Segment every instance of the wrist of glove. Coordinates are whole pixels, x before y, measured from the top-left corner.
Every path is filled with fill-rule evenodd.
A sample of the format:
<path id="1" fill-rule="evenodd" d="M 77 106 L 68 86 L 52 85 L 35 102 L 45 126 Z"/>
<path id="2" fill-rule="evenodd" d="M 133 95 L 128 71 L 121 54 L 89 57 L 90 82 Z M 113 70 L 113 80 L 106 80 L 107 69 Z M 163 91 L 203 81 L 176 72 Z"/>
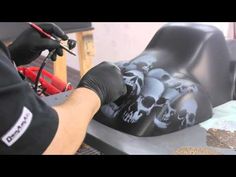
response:
<path id="1" fill-rule="evenodd" d="M 52 56 L 52 60 L 56 60 L 57 55 L 61 56 L 63 55 L 63 51 L 58 42 L 44 37 L 39 32 L 34 29 L 30 27 L 24 31 L 8 48 L 11 55 L 11 59 L 15 62 L 17 66 L 21 65 L 28 64 L 39 57 L 42 52 L 43 51 L 47 49 L 50 51 L 56 49 L 56 53 Z M 46 32 L 62 39 L 62 40 L 66 40 L 69 38 L 68 37 L 59 27 L 52 23 L 46 23 L 44 24 L 38 25 Z"/>
<path id="2" fill-rule="evenodd" d="M 101 63 L 90 70 L 84 75 L 78 85 L 78 89 L 80 87 L 84 87 L 92 90 L 99 96 L 102 105 L 107 104 L 116 100 L 121 96 L 126 94 L 127 90 L 125 85 L 123 79 L 121 72 L 119 68 L 113 64 L 107 62 L 103 62 Z"/>

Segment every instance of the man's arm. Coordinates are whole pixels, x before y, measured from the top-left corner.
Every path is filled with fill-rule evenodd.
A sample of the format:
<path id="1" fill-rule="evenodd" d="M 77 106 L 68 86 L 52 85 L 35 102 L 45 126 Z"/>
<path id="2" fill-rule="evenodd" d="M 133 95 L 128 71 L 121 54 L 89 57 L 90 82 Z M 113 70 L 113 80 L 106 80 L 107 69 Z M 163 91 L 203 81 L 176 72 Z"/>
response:
<path id="1" fill-rule="evenodd" d="M 127 92 L 121 73 L 118 67 L 110 63 L 106 62 L 103 62 L 88 71 L 81 79 L 77 89 L 68 100 L 63 104 L 53 108 L 57 111 L 59 119 L 59 124 L 57 132 L 54 138 L 49 146 L 43 154 L 73 154 L 77 151 L 81 144 L 85 136 L 88 124 L 100 107 L 100 106 L 111 102 L 117 99 L 123 95 Z"/>
<path id="2" fill-rule="evenodd" d="M 1 117 L 0 135 L 3 139 L 0 139 L 0 154 L 74 154 L 81 144 L 85 136 L 87 127 L 91 119 L 98 110 L 100 106 L 114 101 L 127 92 L 120 69 L 116 66 L 108 62 L 104 62 L 96 66 L 86 73 L 80 81 L 78 87 L 67 101 L 63 104 L 54 108 L 50 107 L 35 94 L 27 82 L 22 80 L 13 66 L 9 59 L 10 55 L 17 65 L 25 64 L 29 63 L 38 57 L 44 49 L 50 50 L 56 49 L 56 55 L 62 55 L 62 50 L 59 44 L 52 40 L 43 38 L 38 32 L 30 28 L 24 32 L 9 46 L 10 54 L 6 55 L 7 50 L 0 50 L 0 81 L 0 94 L 1 96 L 0 103 L 5 106 L 0 106 Z M 55 35 L 65 40 L 68 38 L 59 28 L 53 24 L 42 24 L 41 26 L 45 31 Z M 53 61 L 56 58 L 52 57 Z"/>
<path id="3" fill-rule="evenodd" d="M 87 127 L 89 123 L 94 115 L 98 110 L 100 108 L 101 102 L 97 94 L 89 89 L 83 88 L 79 88 L 74 91 L 70 97 L 64 104 L 54 107 L 54 108 L 58 114 L 59 120 L 59 124 L 57 132 L 54 138 L 49 146 L 43 154 L 75 154 L 78 149 L 82 143 L 86 133 Z"/>

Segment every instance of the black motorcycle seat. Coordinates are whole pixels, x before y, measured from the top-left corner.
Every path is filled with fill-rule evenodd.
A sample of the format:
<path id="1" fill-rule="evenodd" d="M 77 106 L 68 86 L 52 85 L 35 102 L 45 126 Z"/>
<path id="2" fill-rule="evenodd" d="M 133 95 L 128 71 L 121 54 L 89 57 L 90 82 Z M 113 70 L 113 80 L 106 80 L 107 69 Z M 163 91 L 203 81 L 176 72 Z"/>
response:
<path id="1" fill-rule="evenodd" d="M 214 27 L 205 25 L 180 23 L 167 24 L 159 30 L 155 35 L 144 51 L 138 56 L 132 60 L 116 63 L 122 71 L 123 77 L 128 89 L 127 94 L 114 102 L 103 106 L 99 112 L 94 116 L 96 120 L 112 128 L 137 136 L 155 136 L 172 132 L 188 127 L 209 119 L 212 115 L 212 107 L 222 104 L 232 99 L 233 95 L 233 75 L 230 69 L 230 55 L 223 35 L 221 31 Z"/>

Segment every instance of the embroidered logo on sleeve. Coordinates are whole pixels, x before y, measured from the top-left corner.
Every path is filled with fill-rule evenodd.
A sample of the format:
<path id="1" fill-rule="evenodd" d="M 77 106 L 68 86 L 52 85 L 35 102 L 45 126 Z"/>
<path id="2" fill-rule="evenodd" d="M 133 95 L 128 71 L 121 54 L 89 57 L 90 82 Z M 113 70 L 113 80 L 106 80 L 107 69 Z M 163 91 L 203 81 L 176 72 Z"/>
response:
<path id="1" fill-rule="evenodd" d="M 7 146 L 11 146 L 12 145 L 22 136 L 29 126 L 31 122 L 33 115 L 30 110 L 25 107 L 23 107 L 22 113 L 17 121 L 6 134 L 2 136 L 2 140 Z"/>

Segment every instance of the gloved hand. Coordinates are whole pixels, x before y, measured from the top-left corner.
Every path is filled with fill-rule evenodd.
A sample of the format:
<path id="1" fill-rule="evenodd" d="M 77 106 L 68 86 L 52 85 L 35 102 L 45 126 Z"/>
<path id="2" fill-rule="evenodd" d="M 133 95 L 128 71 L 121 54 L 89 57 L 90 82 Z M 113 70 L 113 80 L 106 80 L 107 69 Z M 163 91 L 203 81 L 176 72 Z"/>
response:
<path id="1" fill-rule="evenodd" d="M 36 30 L 30 27 L 27 29 L 8 47 L 11 55 L 12 61 L 13 59 L 17 66 L 21 65 L 28 64 L 39 57 L 42 51 L 46 50 L 47 49 L 50 51 L 54 49 L 56 49 L 56 53 L 52 56 L 52 60 L 56 60 L 57 55 L 61 56 L 63 55 L 63 51 L 58 42 L 47 38 L 45 37 Z M 68 36 L 56 25 L 52 23 L 47 23 L 38 25 L 39 26 L 46 32 L 62 39 L 63 40 L 67 40 Z"/>
<path id="2" fill-rule="evenodd" d="M 126 94 L 127 90 L 125 85 L 123 79 L 120 69 L 115 65 L 107 62 L 103 62 L 88 71 L 82 78 L 78 86 L 79 87 L 84 87 L 93 90 L 99 97 L 101 101 L 101 105 L 107 104 L 116 100 L 121 96 Z"/>

